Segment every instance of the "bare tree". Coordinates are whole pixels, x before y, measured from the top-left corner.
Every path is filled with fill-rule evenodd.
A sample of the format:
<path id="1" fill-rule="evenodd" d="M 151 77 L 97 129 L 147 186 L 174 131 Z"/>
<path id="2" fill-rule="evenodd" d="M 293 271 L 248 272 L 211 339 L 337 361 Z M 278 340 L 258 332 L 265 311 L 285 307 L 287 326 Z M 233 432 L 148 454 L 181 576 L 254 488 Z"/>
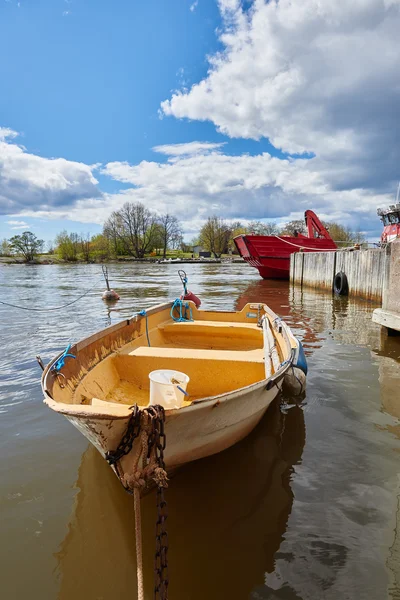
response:
<path id="1" fill-rule="evenodd" d="M 183 235 L 182 231 L 178 231 L 171 236 L 170 246 L 172 250 L 179 250 L 182 248 L 183 242 Z"/>
<path id="2" fill-rule="evenodd" d="M 294 220 L 285 224 L 285 225 L 281 232 L 284 235 L 295 236 L 300 233 L 301 234 L 306 234 L 307 230 L 306 225 L 304 220 Z"/>
<path id="3" fill-rule="evenodd" d="M 126 248 L 126 246 L 124 243 L 124 232 L 122 219 L 117 211 L 114 211 L 107 220 L 104 224 L 103 230 L 103 234 L 110 244 L 113 252 L 115 256 L 124 253 L 129 253 Z"/>
<path id="4" fill-rule="evenodd" d="M 167 249 L 170 247 L 173 248 L 178 248 L 182 241 L 182 232 L 180 224 L 177 218 L 167 213 L 159 217 L 159 224 L 161 228 L 162 243 L 163 253 L 163 257 L 166 258 Z"/>
<path id="5" fill-rule="evenodd" d="M 143 258 L 150 249 L 153 243 L 156 230 L 156 216 L 140 202 L 136 203 L 126 202 L 120 210 L 114 212 L 104 225 L 104 234 L 114 241 L 115 246 L 117 241 L 121 242 L 125 252 L 137 258 Z"/>
<path id="6" fill-rule="evenodd" d="M 125 203 L 120 211 L 121 217 L 125 224 L 134 251 L 134 255 L 138 258 L 143 258 L 147 252 L 151 249 L 153 238 L 155 232 L 156 220 L 155 215 L 141 203 Z"/>
<path id="7" fill-rule="evenodd" d="M 253 222 L 249 222 L 248 231 L 256 235 L 260 235 L 269 236 L 279 234 L 279 228 L 275 223 L 271 222 L 252 221 Z"/>

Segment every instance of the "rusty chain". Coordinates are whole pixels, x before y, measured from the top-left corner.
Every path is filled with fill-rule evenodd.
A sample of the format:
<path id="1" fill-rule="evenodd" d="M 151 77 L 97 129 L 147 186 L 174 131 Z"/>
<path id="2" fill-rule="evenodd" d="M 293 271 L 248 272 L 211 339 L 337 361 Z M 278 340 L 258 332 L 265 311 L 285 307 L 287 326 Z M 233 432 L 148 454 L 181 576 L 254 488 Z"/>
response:
<path id="1" fill-rule="evenodd" d="M 151 424 L 148 441 L 147 461 L 153 454 L 157 467 L 153 477 L 157 487 L 156 497 L 157 509 L 156 534 L 154 600 L 168 600 L 168 564 L 167 560 L 168 548 L 168 536 L 165 524 L 167 517 L 167 503 L 165 499 L 164 490 L 168 485 L 164 457 L 164 451 L 166 447 L 165 420 L 165 412 L 163 407 L 159 405 L 147 407 L 142 411 L 135 405 L 126 430 L 116 450 L 107 452 L 106 457 L 109 464 L 118 470 L 118 461 L 130 452 L 134 441 L 139 435 L 141 428 L 141 418 L 142 412 L 148 415 Z"/>
<path id="2" fill-rule="evenodd" d="M 155 571 L 155 579 L 154 596 L 155 600 L 168 600 L 168 586 L 169 582 L 168 575 L 168 562 L 167 558 L 168 548 L 168 536 L 165 525 L 165 522 L 167 518 L 167 503 L 164 496 L 164 487 L 157 487 L 157 510 L 156 533 Z"/>
<path id="3" fill-rule="evenodd" d="M 105 457 L 110 466 L 117 466 L 118 461 L 125 455 L 126 455 L 132 450 L 132 446 L 134 441 L 140 433 L 141 423 L 141 412 L 137 405 L 133 405 L 133 410 L 128 423 L 127 428 L 116 450 L 111 450 L 106 453 Z"/>
<path id="4" fill-rule="evenodd" d="M 165 469 L 164 452 L 166 445 L 166 437 L 164 429 L 165 419 L 165 412 L 163 406 L 157 406 L 155 409 L 156 415 L 153 421 L 153 431 L 152 442 L 155 452 L 156 460 L 158 467 L 163 473 L 163 477 L 157 479 L 157 492 L 156 496 L 157 506 L 156 537 L 155 568 L 155 581 L 154 596 L 155 600 L 168 600 L 168 563 L 167 559 L 168 549 L 168 536 L 165 524 L 168 516 L 167 509 L 167 504 L 164 494 L 164 490 L 167 485 Z"/>

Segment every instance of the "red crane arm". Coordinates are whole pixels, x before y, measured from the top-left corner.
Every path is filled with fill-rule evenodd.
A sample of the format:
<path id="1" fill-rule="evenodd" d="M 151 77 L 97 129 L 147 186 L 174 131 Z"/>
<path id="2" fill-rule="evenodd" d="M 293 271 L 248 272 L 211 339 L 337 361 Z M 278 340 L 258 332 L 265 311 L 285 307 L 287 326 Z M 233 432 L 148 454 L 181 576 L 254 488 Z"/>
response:
<path id="1" fill-rule="evenodd" d="M 332 239 L 329 233 L 315 213 L 311 210 L 307 210 L 305 213 L 305 220 L 308 231 L 308 238 L 319 238 Z"/>

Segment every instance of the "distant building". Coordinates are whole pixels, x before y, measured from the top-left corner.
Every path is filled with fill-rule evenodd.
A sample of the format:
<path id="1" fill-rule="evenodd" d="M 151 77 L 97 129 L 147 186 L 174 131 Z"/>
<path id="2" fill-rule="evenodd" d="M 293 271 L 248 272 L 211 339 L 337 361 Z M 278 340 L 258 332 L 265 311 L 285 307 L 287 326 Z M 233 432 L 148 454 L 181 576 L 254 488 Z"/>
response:
<path id="1" fill-rule="evenodd" d="M 200 253 L 204 252 L 204 250 L 202 246 L 200 245 L 194 245 L 193 248 L 193 254 L 195 255 L 199 255 L 200 257 Z"/>

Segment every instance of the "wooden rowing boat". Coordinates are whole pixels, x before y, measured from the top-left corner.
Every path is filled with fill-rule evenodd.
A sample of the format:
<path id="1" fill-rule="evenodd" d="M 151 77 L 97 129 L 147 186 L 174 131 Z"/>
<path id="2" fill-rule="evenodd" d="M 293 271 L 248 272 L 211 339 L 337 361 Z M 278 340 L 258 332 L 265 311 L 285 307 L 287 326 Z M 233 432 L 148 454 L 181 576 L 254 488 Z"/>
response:
<path id="1" fill-rule="evenodd" d="M 192 301 L 185 304 L 190 320 L 177 321 L 173 303 L 159 305 L 103 330 L 77 343 L 67 350 L 70 358 L 66 359 L 65 353 L 54 358 L 43 371 L 42 381 L 45 403 L 53 410 L 62 414 L 85 435 L 104 457 L 117 450 L 132 418 L 132 406 L 137 405 L 141 410 L 149 404 L 149 373 L 157 369 L 170 369 L 186 373 L 190 379 L 185 400 L 180 408 L 165 410 L 165 430 L 167 442 L 164 454 L 165 468 L 169 473 L 184 464 L 222 451 L 245 437 L 257 424 L 281 389 L 285 377 L 298 361 L 300 344 L 283 321 L 264 304 L 248 303 L 239 312 L 223 312 L 198 310 Z M 124 454 L 113 467 L 121 480 L 133 474 L 136 439 L 131 450 Z"/>

